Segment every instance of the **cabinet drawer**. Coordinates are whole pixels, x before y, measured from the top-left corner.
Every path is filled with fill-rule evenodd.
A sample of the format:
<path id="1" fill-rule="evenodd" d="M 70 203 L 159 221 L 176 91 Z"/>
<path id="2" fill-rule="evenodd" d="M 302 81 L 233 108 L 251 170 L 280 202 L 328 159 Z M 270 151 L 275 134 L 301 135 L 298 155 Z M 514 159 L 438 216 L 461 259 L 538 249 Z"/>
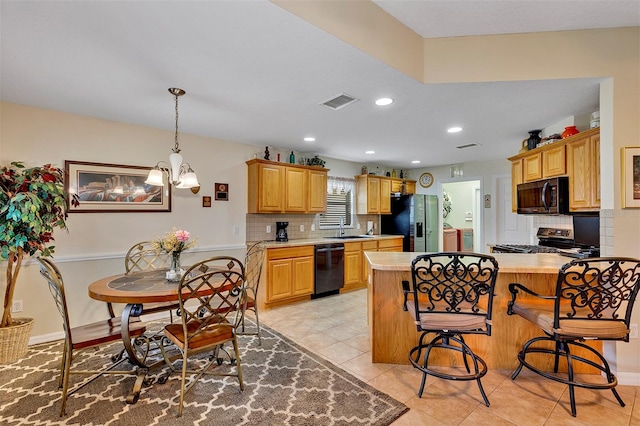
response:
<path id="1" fill-rule="evenodd" d="M 399 239 L 393 239 L 379 240 L 378 243 L 378 248 L 381 249 L 396 247 L 402 247 L 402 240 L 401 238 Z"/>
<path id="2" fill-rule="evenodd" d="M 362 246 L 360 242 L 344 242 L 344 251 L 347 252 L 360 251 Z"/>
<path id="3" fill-rule="evenodd" d="M 373 251 L 377 250 L 378 246 L 378 242 L 376 241 L 365 241 L 367 242 L 362 242 L 362 250 L 365 251 Z"/>
<path id="4" fill-rule="evenodd" d="M 293 258 L 307 256 L 314 256 L 314 245 L 309 246 L 290 247 L 282 248 L 269 248 L 267 251 L 267 260 L 282 259 Z"/>

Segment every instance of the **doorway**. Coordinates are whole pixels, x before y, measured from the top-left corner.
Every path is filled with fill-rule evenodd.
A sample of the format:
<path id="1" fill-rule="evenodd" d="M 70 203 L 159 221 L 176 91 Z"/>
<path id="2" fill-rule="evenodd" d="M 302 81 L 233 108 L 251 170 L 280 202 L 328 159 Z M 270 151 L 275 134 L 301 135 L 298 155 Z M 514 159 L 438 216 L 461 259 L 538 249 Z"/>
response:
<path id="1" fill-rule="evenodd" d="M 487 252 L 484 247 L 482 210 L 481 205 L 482 195 L 481 180 L 469 180 L 465 181 L 445 182 L 441 184 L 439 195 L 441 201 L 442 223 L 440 231 L 442 236 L 443 229 L 447 228 L 460 229 L 473 229 L 473 244 L 472 251 L 479 252 Z"/>

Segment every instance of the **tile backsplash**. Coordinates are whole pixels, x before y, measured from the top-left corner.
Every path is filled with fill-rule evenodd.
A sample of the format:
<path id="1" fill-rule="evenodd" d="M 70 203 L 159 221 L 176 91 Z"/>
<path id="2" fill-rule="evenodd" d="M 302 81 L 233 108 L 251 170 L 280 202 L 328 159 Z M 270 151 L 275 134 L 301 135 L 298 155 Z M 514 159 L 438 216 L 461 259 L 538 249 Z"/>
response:
<path id="1" fill-rule="evenodd" d="M 297 239 L 320 238 L 327 236 L 337 236 L 338 229 L 319 229 L 319 214 L 246 214 L 246 241 L 270 240 L 274 240 L 276 236 L 276 222 L 289 222 L 287 230 L 289 240 Z M 373 221 L 375 227 L 374 234 L 379 234 L 379 215 L 354 215 L 354 222 L 352 227 L 345 227 L 345 235 L 357 235 L 366 233 L 366 225 L 367 221 Z M 267 226 L 271 226 L 271 233 L 266 232 Z M 314 232 L 311 229 L 313 224 L 315 228 Z M 301 226 L 305 229 L 301 232 Z"/>

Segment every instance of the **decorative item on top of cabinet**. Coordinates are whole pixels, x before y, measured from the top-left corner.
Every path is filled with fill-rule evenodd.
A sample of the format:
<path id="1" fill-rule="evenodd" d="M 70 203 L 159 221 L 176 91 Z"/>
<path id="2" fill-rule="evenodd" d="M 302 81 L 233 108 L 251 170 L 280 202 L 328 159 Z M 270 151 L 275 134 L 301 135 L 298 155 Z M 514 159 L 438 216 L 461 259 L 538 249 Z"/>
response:
<path id="1" fill-rule="evenodd" d="M 541 139 L 539 135 L 542 130 L 532 130 L 528 132 L 530 136 L 527 140 L 527 144 L 528 150 L 531 150 L 536 148 Z"/>
<path id="2" fill-rule="evenodd" d="M 564 139 L 568 137 L 572 136 L 579 133 L 579 131 L 576 126 L 567 126 L 563 132 L 562 133 L 562 138 Z"/>
<path id="3" fill-rule="evenodd" d="M 326 211 L 326 194 L 328 169 L 318 167 L 279 163 L 256 159 L 245 162 L 248 166 L 248 213 L 313 213 Z"/>

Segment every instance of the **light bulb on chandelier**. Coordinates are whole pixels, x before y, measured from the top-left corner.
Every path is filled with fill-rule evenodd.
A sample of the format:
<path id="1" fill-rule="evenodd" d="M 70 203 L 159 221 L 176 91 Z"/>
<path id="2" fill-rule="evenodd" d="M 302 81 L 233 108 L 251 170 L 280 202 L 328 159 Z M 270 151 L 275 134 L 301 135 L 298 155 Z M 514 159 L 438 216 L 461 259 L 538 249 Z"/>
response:
<path id="1" fill-rule="evenodd" d="M 175 97 L 175 132 L 174 147 L 169 157 L 169 163 L 162 161 L 158 162 L 154 168 L 150 171 L 145 183 L 154 186 L 164 186 L 163 177 L 164 172 L 168 174 L 169 183 L 180 189 L 191 189 L 193 193 L 197 193 L 200 187 L 196 174 L 189 163 L 183 163 L 183 158 L 180 152 L 178 140 L 178 97 L 184 95 L 185 91 L 179 88 L 169 88 L 168 91 Z"/>

